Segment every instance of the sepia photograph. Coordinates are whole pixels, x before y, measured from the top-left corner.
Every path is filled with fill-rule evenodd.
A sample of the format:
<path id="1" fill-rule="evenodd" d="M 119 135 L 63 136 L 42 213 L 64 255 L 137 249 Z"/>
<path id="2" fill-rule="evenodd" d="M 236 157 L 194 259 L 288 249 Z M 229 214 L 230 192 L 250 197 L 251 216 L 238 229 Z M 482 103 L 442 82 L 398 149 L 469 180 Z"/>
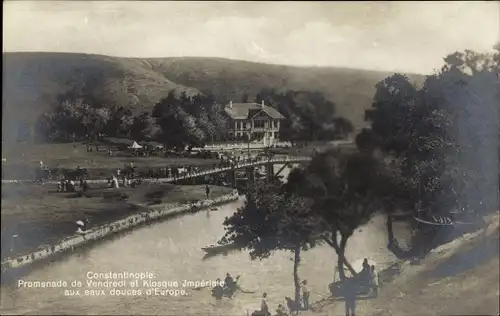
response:
<path id="1" fill-rule="evenodd" d="M 373 316 L 498 315 L 500 311 L 500 206 L 500 1 L 42 1 L 8 0 L 3 2 L 1 247 L 0 315 L 320 316 Z"/>

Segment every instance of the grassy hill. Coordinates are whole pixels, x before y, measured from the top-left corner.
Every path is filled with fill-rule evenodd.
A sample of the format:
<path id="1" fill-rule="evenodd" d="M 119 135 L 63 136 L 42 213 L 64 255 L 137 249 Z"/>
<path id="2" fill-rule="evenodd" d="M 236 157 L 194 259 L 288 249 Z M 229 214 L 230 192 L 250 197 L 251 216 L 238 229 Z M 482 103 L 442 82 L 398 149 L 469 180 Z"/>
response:
<path id="1" fill-rule="evenodd" d="M 358 127 L 363 124 L 364 110 L 370 106 L 374 91 L 374 84 L 392 73 L 338 68 L 291 67 L 217 58 L 155 58 L 151 59 L 121 58 L 99 55 L 60 53 L 3 53 L 3 98 L 2 102 L 4 133 L 12 129 L 19 120 L 31 121 L 43 112 L 55 106 L 57 95 L 73 90 L 87 95 L 101 104 L 130 106 L 136 112 L 149 109 L 170 90 L 174 89 L 178 92 L 187 91 L 190 95 L 200 92 L 213 93 L 221 103 L 230 100 L 240 100 L 244 93 L 252 99 L 263 88 L 274 88 L 278 90 L 306 90 L 323 92 L 327 98 L 337 104 L 337 113 L 349 119 Z M 424 79 L 422 75 L 408 74 L 412 81 L 419 83 Z"/>

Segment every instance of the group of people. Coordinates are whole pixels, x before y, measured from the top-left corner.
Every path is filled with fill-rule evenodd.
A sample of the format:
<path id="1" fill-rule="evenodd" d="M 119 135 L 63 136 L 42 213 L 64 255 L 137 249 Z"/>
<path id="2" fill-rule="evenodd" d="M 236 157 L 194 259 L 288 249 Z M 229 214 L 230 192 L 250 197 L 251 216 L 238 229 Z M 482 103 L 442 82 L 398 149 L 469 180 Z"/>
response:
<path id="1" fill-rule="evenodd" d="M 342 282 L 342 290 L 344 298 L 345 306 L 346 316 L 355 316 L 356 302 L 358 293 L 361 285 L 362 286 L 372 289 L 373 293 L 377 294 L 378 290 L 378 276 L 374 265 L 370 265 L 367 258 L 364 258 L 362 266 L 362 271 L 357 274 L 354 278 L 348 278 Z"/>
<path id="2" fill-rule="evenodd" d="M 73 180 L 61 179 L 59 183 L 57 185 L 57 192 L 75 192 L 76 190 L 75 182 Z"/>
<path id="3" fill-rule="evenodd" d="M 91 145 L 90 144 L 86 144 L 86 151 L 89 152 L 93 152 L 93 149 Z M 99 148 L 97 144 L 96 143 L 95 148 L 96 152 L 99 152 Z"/>
<path id="4" fill-rule="evenodd" d="M 133 163 L 129 163 L 122 172 L 122 170 L 117 168 L 116 174 L 109 178 L 108 179 L 108 186 L 114 188 L 119 188 L 118 178 L 122 179 L 122 183 L 124 187 L 130 186 L 134 188 L 142 183 L 142 179 L 136 176 L 136 167 Z"/>
<path id="5" fill-rule="evenodd" d="M 358 275 L 359 280 L 363 285 L 367 285 L 370 287 L 376 292 L 378 288 L 378 276 L 375 267 L 375 265 L 369 265 L 368 260 L 366 257 L 363 261 L 363 266 L 362 270 Z"/>
<path id="6" fill-rule="evenodd" d="M 217 285 L 212 289 L 212 296 L 214 296 L 218 302 L 219 301 L 225 296 L 232 297 L 237 287 L 237 283 L 232 277 L 229 273 L 227 273 L 223 283 L 220 282 L 220 278 L 216 280 Z"/>
<path id="7" fill-rule="evenodd" d="M 158 154 L 159 152 L 157 148 L 152 146 L 146 145 L 145 145 L 140 148 L 134 149 L 133 154 L 135 156 L 149 157 L 152 154 Z M 86 152 L 93 152 L 94 148 L 96 152 L 99 152 L 99 146 L 96 142 L 95 144 L 89 143 L 85 144 L 86 148 Z M 107 153 L 111 156 L 112 154 L 112 146 L 108 145 Z M 76 148 L 76 144 L 74 144 L 74 148 Z"/>
<path id="8" fill-rule="evenodd" d="M 276 316 L 287 316 L 300 310 L 307 310 L 310 308 L 309 301 L 310 292 L 307 286 L 307 281 L 305 280 L 301 282 L 301 291 L 302 293 L 301 302 L 296 302 L 289 297 L 285 297 L 285 304 L 279 304 L 276 310 Z M 228 272 L 222 284 L 218 278 L 217 280 L 217 284 L 212 290 L 212 295 L 218 302 L 225 296 L 232 297 L 237 289 L 237 281 Z M 271 315 L 267 301 L 267 293 L 263 293 L 260 310 L 253 312 L 251 316 L 269 316 Z"/>
<path id="9" fill-rule="evenodd" d="M 289 297 L 285 297 L 285 304 L 279 304 L 276 310 L 276 316 L 287 316 L 292 314 L 300 310 L 309 310 L 310 307 L 309 302 L 310 293 L 307 285 L 307 281 L 305 280 L 301 282 L 301 292 L 302 296 L 300 301 L 298 302 L 294 300 Z M 263 297 L 261 301 L 261 306 L 260 310 L 253 312 L 252 316 L 271 316 L 267 302 L 267 293 L 263 293 Z"/>
<path id="10" fill-rule="evenodd" d="M 149 169 L 146 174 L 150 178 L 173 178 L 175 179 L 187 175 L 191 175 L 197 173 L 201 171 L 201 167 L 196 165 L 187 165 L 183 166 L 176 166 L 156 168 Z M 234 152 L 230 154 L 219 154 L 218 157 L 219 162 L 212 166 L 214 169 L 219 168 L 233 167 L 239 164 L 260 160 L 262 158 L 256 157 L 258 156 L 253 157 L 248 154 L 238 154 Z"/>
<path id="11" fill-rule="evenodd" d="M 252 156 L 248 153 L 244 154 L 245 153 L 238 154 L 237 152 L 233 152 L 230 154 L 221 154 L 219 159 L 219 163 L 214 165 L 214 168 L 223 168 L 232 167 L 241 164 L 255 162 L 253 161 L 258 161 L 264 159 L 264 157 L 270 158 L 271 156 L 272 155 L 260 156 Z"/>
<path id="12" fill-rule="evenodd" d="M 76 192 L 76 186 L 74 181 L 72 180 L 63 179 L 59 180 L 61 181 L 57 184 L 57 192 Z M 80 179 L 79 182 L 80 188 L 82 193 L 86 193 L 90 188 L 90 187 L 86 180 Z"/>
<path id="13" fill-rule="evenodd" d="M 183 166 L 175 167 L 177 166 L 173 166 L 171 167 L 166 167 L 157 169 L 155 168 L 150 169 L 148 172 L 149 177 L 158 179 L 161 178 L 171 178 L 169 177 L 177 178 L 181 177 L 181 176 L 193 174 L 198 172 L 202 169 L 198 166 Z"/>

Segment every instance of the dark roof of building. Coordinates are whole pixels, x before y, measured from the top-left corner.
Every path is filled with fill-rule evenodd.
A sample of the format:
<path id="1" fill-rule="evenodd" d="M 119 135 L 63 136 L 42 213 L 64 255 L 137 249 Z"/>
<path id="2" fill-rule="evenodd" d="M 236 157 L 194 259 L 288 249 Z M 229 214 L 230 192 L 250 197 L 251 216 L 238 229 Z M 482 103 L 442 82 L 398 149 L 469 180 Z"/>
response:
<path id="1" fill-rule="evenodd" d="M 225 106 L 225 112 L 233 119 L 249 119 L 262 111 L 274 119 L 284 119 L 285 117 L 278 111 L 272 107 L 255 103 L 232 103 L 232 106 Z"/>

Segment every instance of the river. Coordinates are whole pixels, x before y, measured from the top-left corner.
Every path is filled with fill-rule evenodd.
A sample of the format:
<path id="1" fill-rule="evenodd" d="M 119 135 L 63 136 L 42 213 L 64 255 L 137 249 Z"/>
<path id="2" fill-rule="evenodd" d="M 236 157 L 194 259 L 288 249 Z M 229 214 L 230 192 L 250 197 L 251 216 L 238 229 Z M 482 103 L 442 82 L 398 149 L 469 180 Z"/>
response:
<path id="1" fill-rule="evenodd" d="M 218 211 L 208 213 L 204 211 L 147 226 L 131 231 L 119 239 L 109 240 L 36 270 L 24 277 L 23 281 L 55 281 L 62 280 L 68 282 L 67 288 L 20 288 L 16 285 L 3 286 L 1 293 L 1 314 L 107 314 L 180 315 L 244 315 L 260 307 L 261 293 L 268 292 L 268 304 L 273 311 L 279 303 L 283 302 L 285 296 L 293 296 L 292 253 L 279 252 L 267 259 L 251 261 L 248 253 L 239 251 L 206 259 L 201 248 L 218 240 L 225 233 L 222 224 L 225 217 L 230 215 L 244 202 L 240 200 L 220 207 Z M 111 288 L 99 288 L 105 290 L 105 296 L 85 295 L 87 277 L 88 272 L 149 272 L 154 274 L 154 281 L 160 281 L 179 282 L 178 290 L 186 279 L 190 281 L 223 279 L 226 272 L 241 276 L 239 283 L 243 289 L 256 292 L 252 294 L 238 293 L 234 299 L 224 299 L 221 305 L 216 305 L 208 287 L 200 290 L 186 287 L 184 296 L 169 296 L 147 295 L 141 285 L 142 295 L 110 295 Z M 385 228 L 385 218 L 376 215 L 367 225 L 359 229 L 349 240 L 347 254 L 349 261 L 367 257 L 376 261 L 380 270 L 393 262 L 395 258 L 386 250 L 387 239 Z M 303 253 L 299 273 L 301 279 L 307 279 L 311 292 L 311 302 L 327 296 L 327 285 L 331 279 L 336 257 L 332 248 L 324 245 Z M 64 291 L 70 288 L 73 280 L 81 281 L 83 285 L 76 296 L 66 296 Z M 131 289 L 127 283 L 126 289 Z"/>

